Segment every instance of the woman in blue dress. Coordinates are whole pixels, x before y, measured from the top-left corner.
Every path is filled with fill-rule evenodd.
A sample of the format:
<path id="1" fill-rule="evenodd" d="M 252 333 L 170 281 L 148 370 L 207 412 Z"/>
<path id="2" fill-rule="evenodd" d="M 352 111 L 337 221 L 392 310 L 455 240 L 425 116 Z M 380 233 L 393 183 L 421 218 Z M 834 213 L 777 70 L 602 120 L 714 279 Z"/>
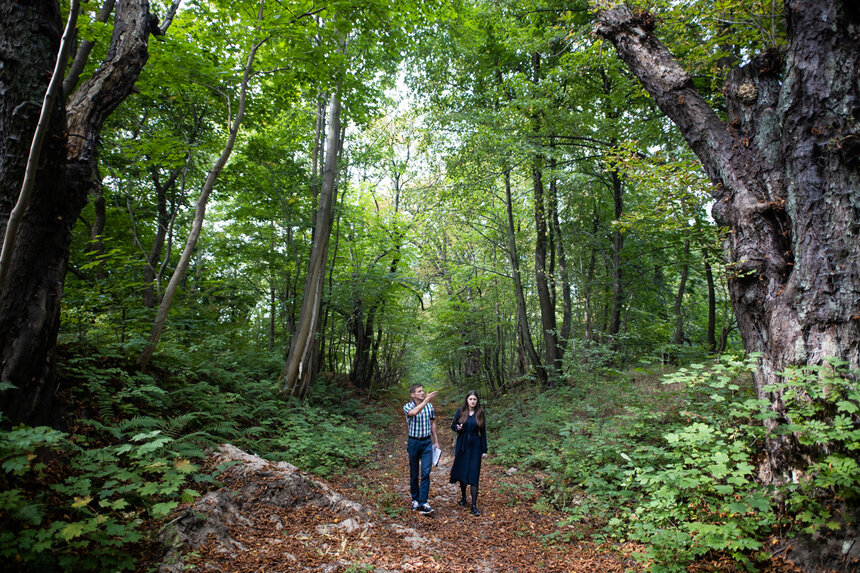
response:
<path id="1" fill-rule="evenodd" d="M 455 453 L 450 475 L 450 483 L 460 482 L 461 492 L 460 506 L 467 507 L 466 492 L 466 485 L 470 486 L 472 515 L 479 516 L 480 513 L 477 508 L 478 486 L 482 459 L 487 456 L 486 428 L 483 408 L 475 391 L 469 391 L 462 406 L 457 410 L 452 423 L 452 429 L 458 433 L 455 449 Z"/>

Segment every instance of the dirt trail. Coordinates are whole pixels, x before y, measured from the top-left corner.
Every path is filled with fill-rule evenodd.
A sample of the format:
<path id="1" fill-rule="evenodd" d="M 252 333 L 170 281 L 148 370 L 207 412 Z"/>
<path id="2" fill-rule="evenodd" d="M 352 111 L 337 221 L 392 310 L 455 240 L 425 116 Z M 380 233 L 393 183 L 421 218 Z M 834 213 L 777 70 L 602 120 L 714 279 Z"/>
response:
<path id="1" fill-rule="evenodd" d="M 509 572 L 517 573 L 542 572 L 622 572 L 629 568 L 638 569 L 632 559 L 609 553 L 590 544 L 573 542 L 549 543 L 546 536 L 558 531 L 557 523 L 563 516 L 556 512 L 541 513 L 533 509 L 537 494 L 534 484 L 529 477 L 520 473 L 513 473 L 493 463 L 491 439 L 489 444 L 490 456 L 483 463 L 478 503 L 482 516 L 472 516 L 467 508 L 459 506 L 460 494 L 459 484 L 449 484 L 454 434 L 449 428 L 453 411 L 437 407 L 438 434 L 443 453 L 439 464 L 431 473 L 430 503 L 435 513 L 426 516 L 410 510 L 405 423 L 398 417 L 381 436 L 378 449 L 372 459 L 355 473 L 338 481 L 341 491 L 347 496 L 367 505 L 387 510 L 393 520 L 413 529 L 430 542 L 421 549 L 392 546 L 387 548 L 391 554 L 400 554 L 398 571 Z"/>
<path id="2" fill-rule="evenodd" d="M 228 503 L 220 514 L 229 516 L 220 533 L 204 533 L 205 542 L 183 551 L 185 564 L 203 571 L 227 571 L 235 573 L 320 571 L 325 573 L 362 572 L 542 573 L 620 572 L 642 570 L 630 556 L 631 547 L 607 548 L 574 539 L 572 529 L 559 530 L 560 511 L 535 511 L 539 491 L 531 474 L 510 471 L 493 463 L 493 442 L 489 441 L 490 456 L 483 465 L 478 505 L 483 515 L 476 517 L 459 505 L 459 485 L 449 483 L 453 436 L 449 428 L 452 412 L 437 407 L 437 423 L 444 456 L 431 474 L 430 502 L 435 512 L 426 516 L 410 510 L 405 424 L 396 406 L 391 407 L 392 424 L 378 434 L 378 446 L 362 465 L 329 482 L 290 469 L 285 479 L 282 467 L 258 458 L 254 470 L 230 474 L 217 504 Z M 205 525 L 212 515 L 202 498 L 196 506 L 185 509 L 185 518 Z M 740 571 L 726 560 L 720 559 L 691 566 L 688 571 Z M 775 563 L 760 569 L 769 573 L 799 571 L 792 567 Z M 161 571 L 184 570 L 181 563 Z"/>

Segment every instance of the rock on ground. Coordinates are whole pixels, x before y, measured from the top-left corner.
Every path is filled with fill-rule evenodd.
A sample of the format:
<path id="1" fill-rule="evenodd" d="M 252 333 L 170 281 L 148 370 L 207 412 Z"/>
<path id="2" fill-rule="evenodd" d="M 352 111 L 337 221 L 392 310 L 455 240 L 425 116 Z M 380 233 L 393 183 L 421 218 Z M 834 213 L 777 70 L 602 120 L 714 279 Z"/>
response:
<path id="1" fill-rule="evenodd" d="M 159 567 L 159 573 L 178 573 L 183 570 L 183 556 L 208 543 L 214 543 L 218 551 L 233 555 L 249 549 L 231 535 L 231 528 L 251 527 L 252 523 L 261 520 L 281 522 L 275 514 L 265 515 L 266 509 L 283 508 L 299 508 L 310 505 L 328 509 L 345 517 L 339 523 L 320 526 L 327 531 L 338 530 L 352 532 L 358 529 L 374 527 L 374 513 L 360 504 L 346 498 L 325 484 L 306 475 L 289 463 L 269 461 L 225 443 L 211 456 L 217 465 L 237 461 L 223 472 L 222 477 L 231 485 L 206 494 L 184 509 L 161 531 L 160 540 L 169 548 Z M 425 546 L 431 542 L 420 536 L 414 529 L 390 524 L 385 526 L 402 535 L 406 543 L 415 546 Z M 276 522 L 275 529 L 280 530 L 284 525 Z"/>

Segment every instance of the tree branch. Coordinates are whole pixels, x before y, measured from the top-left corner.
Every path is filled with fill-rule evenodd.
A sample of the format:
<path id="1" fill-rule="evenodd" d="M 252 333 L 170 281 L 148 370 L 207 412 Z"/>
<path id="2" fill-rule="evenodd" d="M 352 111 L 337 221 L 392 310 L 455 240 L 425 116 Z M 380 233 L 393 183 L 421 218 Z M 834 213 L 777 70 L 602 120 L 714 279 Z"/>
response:
<path id="1" fill-rule="evenodd" d="M 64 100 L 67 99 L 74 89 L 85 66 L 89 56 L 96 42 L 89 40 L 85 40 L 79 47 L 74 59 L 66 74 L 66 77 L 63 82 L 63 94 Z M 106 22 L 113 10 L 116 0 L 106 0 L 96 17 L 96 22 L 102 23 Z"/>
<path id="2" fill-rule="evenodd" d="M 728 198 L 731 191 L 746 189 L 743 179 L 747 172 L 739 172 L 735 155 L 734 142 L 725 125 L 709 105 L 695 90 L 690 76 L 669 51 L 652 33 L 653 17 L 646 13 L 634 14 L 624 5 L 608 10 L 599 10 L 596 15 L 597 20 L 596 33 L 613 44 L 621 58 L 652 96 L 662 111 L 673 120 L 692 149 L 700 159 L 707 174 L 713 181 L 722 184 L 713 191 L 716 200 L 720 201 Z"/>

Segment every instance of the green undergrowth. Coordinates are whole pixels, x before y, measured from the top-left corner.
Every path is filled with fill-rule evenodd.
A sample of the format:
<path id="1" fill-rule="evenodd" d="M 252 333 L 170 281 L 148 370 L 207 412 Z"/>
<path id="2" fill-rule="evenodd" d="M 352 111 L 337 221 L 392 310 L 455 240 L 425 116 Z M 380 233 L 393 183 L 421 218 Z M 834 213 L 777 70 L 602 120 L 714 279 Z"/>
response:
<path id="1" fill-rule="evenodd" d="M 226 442 L 271 460 L 286 461 L 322 477 L 342 472 L 359 463 L 372 447 L 372 437 L 359 421 L 367 412 L 361 401 L 343 392 L 332 380 L 318 382 L 304 403 L 281 398 L 276 392 L 280 358 L 223 353 L 219 357 L 184 354 L 163 358 L 147 373 L 138 372 L 120 350 L 65 347 L 61 364 L 62 395 L 72 413 L 67 417 L 68 431 L 22 426 L 0 432 L 0 560 L 21 571 L 117 571 L 134 569 L 158 528 L 174 509 L 216 486 L 222 467 L 212 467 L 205 461 L 205 450 Z"/>
<path id="2" fill-rule="evenodd" d="M 763 420 L 775 416 L 754 394 L 750 374 L 754 362 L 727 357 L 715 363 L 691 365 L 668 374 L 641 369 L 600 378 L 583 376 L 576 384 L 500 400 L 493 415 L 503 420 L 494 450 L 500 463 L 543 472 L 541 503 L 550 503 L 568 513 L 554 537 L 561 541 L 588 534 L 598 541 L 635 541 L 646 549 L 636 556 L 653 571 L 682 571 L 697 558 L 712 552 L 729 555 L 750 571 L 765 554 L 765 542 L 774 534 L 825 532 L 845 526 L 851 508 L 860 503 L 860 472 L 857 464 L 860 436 L 857 422 L 860 394 L 840 363 L 786 373 L 781 386 L 766 389 L 784 394 L 787 416 L 776 424 L 773 436 L 784 435 L 799 440 L 813 460 L 795 483 L 776 489 L 760 483 L 757 470 L 767 436 Z"/>

